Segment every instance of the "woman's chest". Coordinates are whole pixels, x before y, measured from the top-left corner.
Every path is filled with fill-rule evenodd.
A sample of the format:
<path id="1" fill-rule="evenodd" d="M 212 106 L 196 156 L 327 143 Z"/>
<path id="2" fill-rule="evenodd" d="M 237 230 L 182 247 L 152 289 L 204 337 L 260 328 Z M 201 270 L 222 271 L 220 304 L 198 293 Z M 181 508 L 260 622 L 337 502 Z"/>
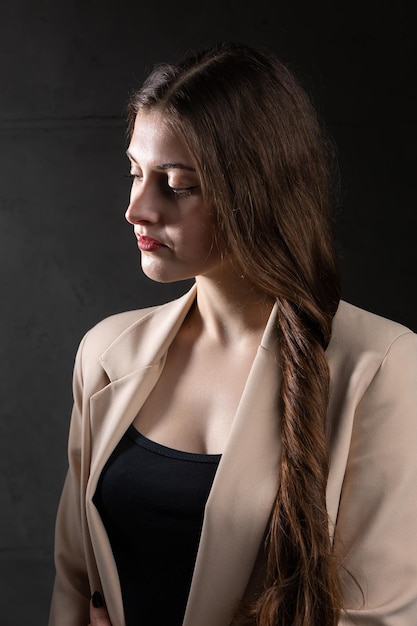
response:
<path id="1" fill-rule="evenodd" d="M 257 345 L 247 346 L 245 350 L 220 350 L 210 346 L 190 347 L 184 350 L 184 345 L 172 345 L 168 353 L 165 365 L 155 386 L 143 405 L 134 422 L 137 429 L 146 436 L 162 444 L 181 450 L 206 454 L 218 454 L 223 452 L 235 414 L 241 398 L 256 351 Z"/>

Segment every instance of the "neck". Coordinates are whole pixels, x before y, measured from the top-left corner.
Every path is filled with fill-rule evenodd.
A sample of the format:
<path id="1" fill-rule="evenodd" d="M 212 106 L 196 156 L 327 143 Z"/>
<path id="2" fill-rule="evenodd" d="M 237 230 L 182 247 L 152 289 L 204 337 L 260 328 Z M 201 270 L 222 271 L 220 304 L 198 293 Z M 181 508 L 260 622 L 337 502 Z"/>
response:
<path id="1" fill-rule="evenodd" d="M 229 344 L 239 342 L 255 335 L 262 334 L 274 303 L 272 298 L 261 292 L 257 291 L 255 287 L 240 276 L 234 274 L 227 279 L 223 276 L 221 282 L 202 276 L 196 277 L 197 291 L 197 302 L 194 310 L 195 322 L 200 325 L 201 331 L 206 333 L 214 340 L 224 344 Z"/>

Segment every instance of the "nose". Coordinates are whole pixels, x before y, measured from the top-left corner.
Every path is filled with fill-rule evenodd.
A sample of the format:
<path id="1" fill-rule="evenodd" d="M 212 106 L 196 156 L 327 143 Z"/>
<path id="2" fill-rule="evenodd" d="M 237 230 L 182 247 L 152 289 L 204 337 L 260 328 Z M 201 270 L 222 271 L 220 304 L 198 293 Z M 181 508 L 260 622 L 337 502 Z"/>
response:
<path id="1" fill-rule="evenodd" d="M 129 204 L 125 213 L 125 217 L 128 222 L 133 225 L 143 223 L 156 223 L 159 219 L 159 213 L 156 207 L 158 205 L 157 200 L 149 187 L 143 183 L 140 183 L 132 186 Z"/>

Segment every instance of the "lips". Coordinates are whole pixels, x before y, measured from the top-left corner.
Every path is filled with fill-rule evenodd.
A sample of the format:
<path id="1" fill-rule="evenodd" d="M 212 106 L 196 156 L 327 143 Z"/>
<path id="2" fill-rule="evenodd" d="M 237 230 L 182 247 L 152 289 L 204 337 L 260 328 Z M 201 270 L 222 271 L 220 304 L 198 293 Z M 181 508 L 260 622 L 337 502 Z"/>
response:
<path id="1" fill-rule="evenodd" d="M 163 245 L 161 242 L 151 237 L 138 234 L 136 234 L 138 242 L 138 246 L 141 251 L 151 252 L 161 248 Z"/>

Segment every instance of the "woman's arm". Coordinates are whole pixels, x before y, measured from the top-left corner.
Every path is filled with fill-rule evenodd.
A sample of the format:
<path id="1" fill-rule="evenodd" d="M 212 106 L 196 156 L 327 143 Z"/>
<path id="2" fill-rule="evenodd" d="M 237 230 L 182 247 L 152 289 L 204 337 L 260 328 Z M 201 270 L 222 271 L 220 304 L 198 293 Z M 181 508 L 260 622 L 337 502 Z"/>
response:
<path id="1" fill-rule="evenodd" d="M 344 603 L 346 610 L 340 621 L 340 626 L 354 624 L 361 626 L 414 626 L 417 622 L 417 335 L 410 332 L 402 335 L 393 342 L 362 399 L 356 411 L 348 462 L 342 492 L 336 529 L 336 551 L 342 558 L 343 567 L 342 572 Z M 359 582 L 361 592 L 354 582 L 352 576 Z"/>
<path id="2" fill-rule="evenodd" d="M 74 403 L 71 420 L 68 451 L 69 455 L 69 466 L 58 509 L 55 531 L 55 562 L 56 574 L 50 610 L 49 626 L 81 626 L 88 624 L 89 618 L 89 602 L 91 593 L 88 580 L 82 529 L 82 522 L 81 501 L 84 496 L 82 485 L 83 481 L 81 464 L 82 430 L 82 393 L 83 385 L 81 367 L 83 341 L 80 345 L 76 358 L 73 379 Z"/>

